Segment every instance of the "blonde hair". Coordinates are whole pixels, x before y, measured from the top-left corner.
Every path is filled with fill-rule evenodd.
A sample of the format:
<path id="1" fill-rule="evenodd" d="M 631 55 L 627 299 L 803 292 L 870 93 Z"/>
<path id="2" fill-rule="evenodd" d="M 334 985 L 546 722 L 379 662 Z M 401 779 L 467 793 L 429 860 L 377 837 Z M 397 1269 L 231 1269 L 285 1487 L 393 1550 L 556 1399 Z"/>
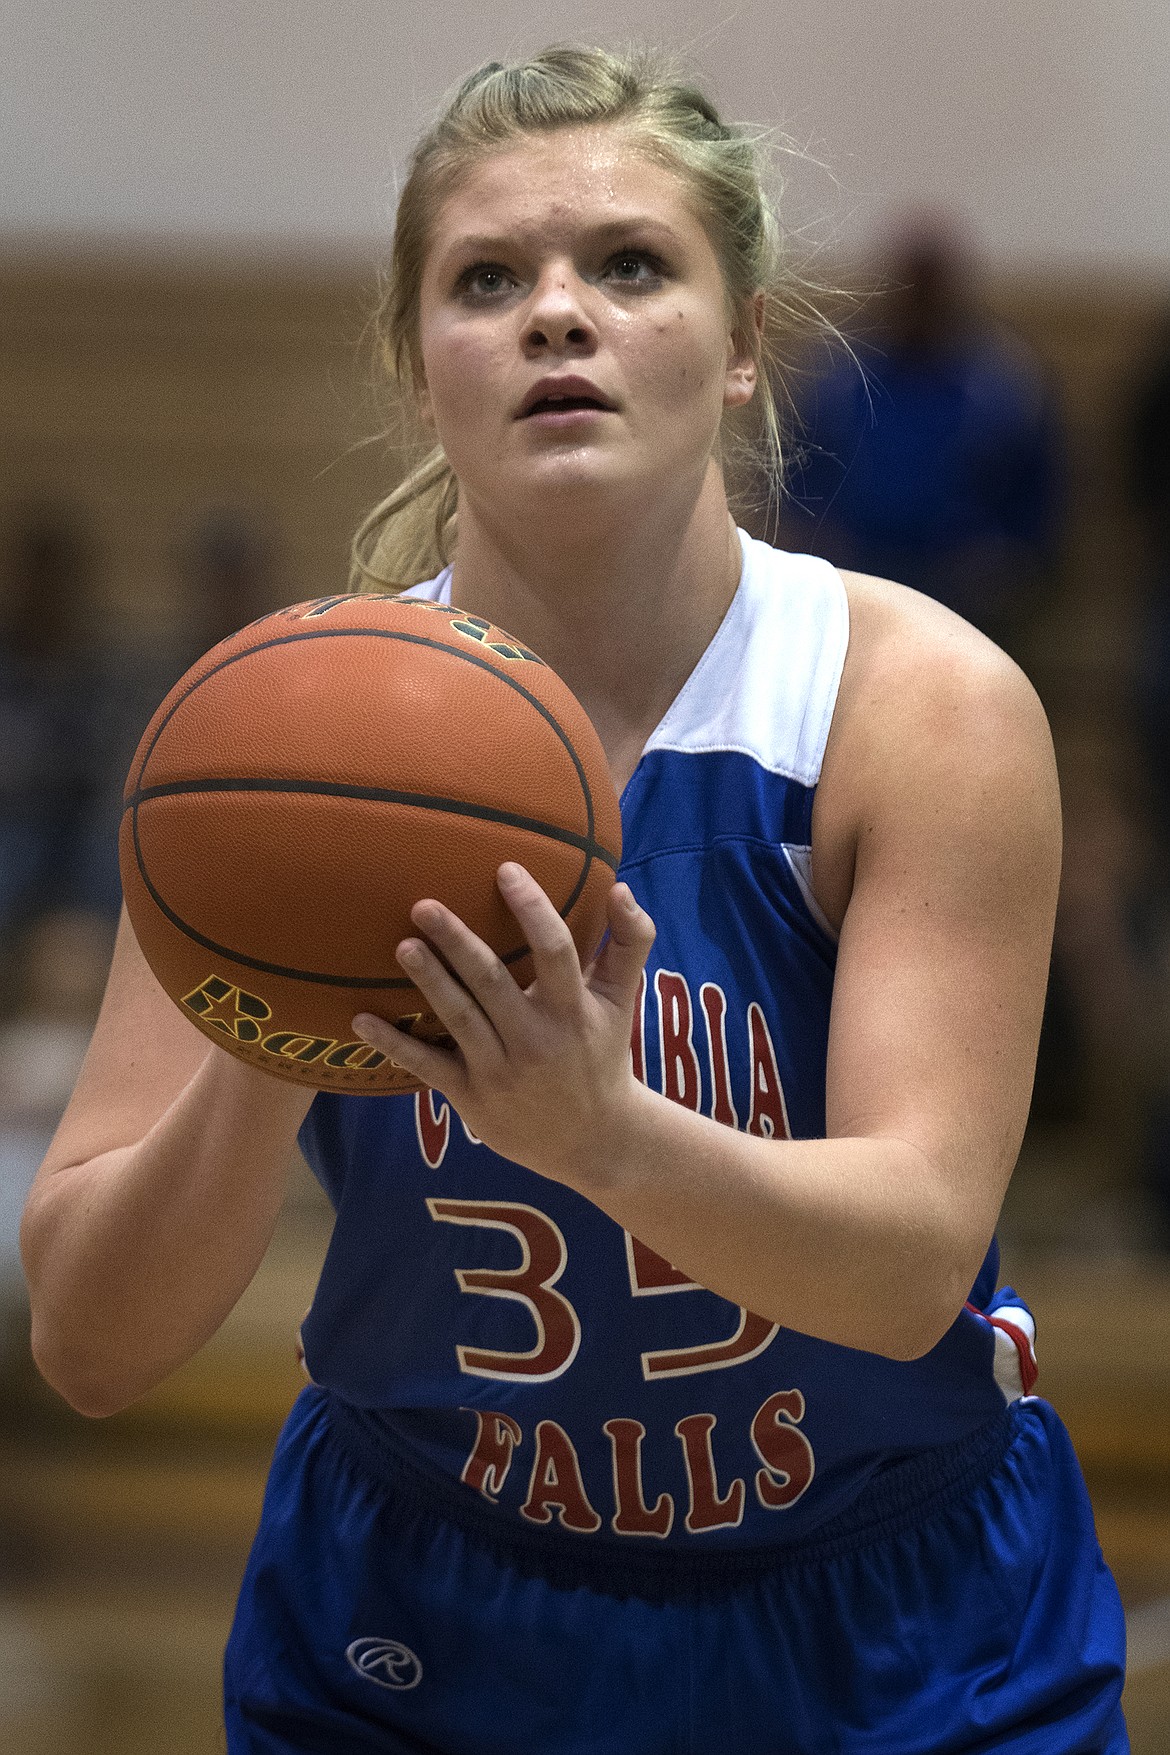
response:
<path id="1" fill-rule="evenodd" d="M 390 266 L 373 328 L 412 464 L 399 486 L 373 508 L 354 535 L 350 589 L 402 588 L 431 576 L 450 560 L 457 532 L 457 482 L 440 446 L 424 451 L 417 423 L 409 431 L 421 370 L 418 343 L 420 287 L 433 215 L 467 170 L 489 153 L 532 133 L 577 126 L 622 125 L 649 156 L 682 177 L 719 262 L 731 307 L 758 371 L 754 436 L 725 415 L 723 437 L 737 458 L 754 462 L 770 504 L 777 494 L 782 461 L 782 431 L 790 408 L 779 367 L 781 348 L 820 322 L 805 279 L 782 263 L 780 230 L 764 186 L 761 138 L 745 128 L 724 124 L 704 93 L 651 51 L 618 52 L 588 47 L 554 47 L 512 66 L 491 62 L 468 77 L 415 148 L 399 200 Z M 766 305 L 762 333 L 750 316 L 750 301 L 761 291 Z"/>

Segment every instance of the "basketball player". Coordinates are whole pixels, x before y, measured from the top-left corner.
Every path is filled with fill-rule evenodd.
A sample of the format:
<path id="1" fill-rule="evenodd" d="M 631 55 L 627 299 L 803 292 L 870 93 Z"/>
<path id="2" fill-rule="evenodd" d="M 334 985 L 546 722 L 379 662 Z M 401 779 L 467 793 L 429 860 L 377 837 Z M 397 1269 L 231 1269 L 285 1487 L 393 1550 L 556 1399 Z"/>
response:
<path id="1" fill-rule="evenodd" d="M 418 150 L 401 201 L 385 325 L 390 355 L 435 449 L 362 534 L 361 574 L 488 617 L 540 652 L 576 691 L 601 735 L 623 803 L 625 850 L 601 955 L 582 972 L 562 919 L 523 867 L 503 864 L 498 886 L 532 946 L 538 979 L 526 992 L 454 915 L 421 897 L 398 959 L 450 1030 L 453 1048 L 423 1044 L 364 1014 L 355 1027 L 429 1087 L 416 1097 L 310 1096 L 208 1046 L 159 990 L 124 926 L 93 1050 L 27 1209 L 25 1244 L 40 1369 L 78 1409 L 100 1415 L 129 1403 L 202 1345 L 252 1278 L 273 1229 L 296 1134 L 337 1208 L 336 1228 L 303 1340 L 311 1379 L 281 1437 L 227 1655 L 227 1739 L 233 1755 L 318 1751 L 748 1755 L 1119 1755 L 1123 1622 L 1067 1433 L 1033 1386 L 1032 1318 L 998 1276 L 993 1228 L 1026 1119 L 1057 885 L 1059 811 L 1048 732 L 1033 692 L 1010 662 L 953 614 L 897 586 L 768 549 L 733 528 L 720 463 L 723 424 L 758 396 L 784 280 L 750 142 L 664 70 L 584 49 L 477 72 Z"/>

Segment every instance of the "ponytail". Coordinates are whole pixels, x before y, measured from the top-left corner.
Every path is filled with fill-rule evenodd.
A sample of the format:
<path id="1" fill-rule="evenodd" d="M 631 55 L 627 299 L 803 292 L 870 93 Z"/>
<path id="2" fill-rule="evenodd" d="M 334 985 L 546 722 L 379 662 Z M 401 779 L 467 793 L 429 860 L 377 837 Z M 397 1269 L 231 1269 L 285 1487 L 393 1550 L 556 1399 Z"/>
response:
<path id="1" fill-rule="evenodd" d="M 405 589 L 437 574 L 450 560 L 454 544 L 457 483 L 441 446 L 433 449 L 396 488 L 369 512 L 354 535 L 351 547 L 349 589 L 354 592 Z"/>

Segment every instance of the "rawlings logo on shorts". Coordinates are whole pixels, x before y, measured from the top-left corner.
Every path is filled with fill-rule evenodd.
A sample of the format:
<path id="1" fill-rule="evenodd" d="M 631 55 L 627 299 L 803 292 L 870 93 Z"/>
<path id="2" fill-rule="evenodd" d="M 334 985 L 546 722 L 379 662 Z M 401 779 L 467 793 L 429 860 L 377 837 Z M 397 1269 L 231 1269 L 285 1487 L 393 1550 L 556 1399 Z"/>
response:
<path id="1" fill-rule="evenodd" d="M 364 1679 L 382 1687 L 401 1691 L 415 1687 L 422 1678 L 422 1665 L 416 1654 L 398 1641 L 368 1637 L 355 1640 L 346 1649 L 346 1658 L 351 1668 Z"/>

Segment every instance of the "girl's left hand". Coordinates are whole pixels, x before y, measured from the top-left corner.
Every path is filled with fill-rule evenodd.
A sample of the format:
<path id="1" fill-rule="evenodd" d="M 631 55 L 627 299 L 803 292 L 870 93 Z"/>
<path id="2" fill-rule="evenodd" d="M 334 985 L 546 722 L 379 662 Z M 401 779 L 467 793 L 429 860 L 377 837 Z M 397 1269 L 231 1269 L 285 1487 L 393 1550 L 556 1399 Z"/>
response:
<path id="1" fill-rule="evenodd" d="M 397 960 L 453 1038 L 457 1049 L 446 1050 L 409 1036 L 385 1020 L 363 1012 L 354 1018 L 354 1031 L 427 1085 L 446 1096 L 471 1131 L 495 1151 L 543 1175 L 573 1184 L 600 1147 L 636 1086 L 629 1053 L 633 1010 L 644 965 L 654 940 L 655 926 L 624 883 L 614 884 L 607 900 L 608 935 L 598 956 L 583 972 L 570 931 L 539 884 L 521 865 L 508 862 L 497 870 L 498 887 L 531 949 L 537 979 L 522 990 L 500 958 L 452 912 L 434 898 L 416 902 L 410 917 L 425 939 L 406 938 L 397 947 Z"/>

